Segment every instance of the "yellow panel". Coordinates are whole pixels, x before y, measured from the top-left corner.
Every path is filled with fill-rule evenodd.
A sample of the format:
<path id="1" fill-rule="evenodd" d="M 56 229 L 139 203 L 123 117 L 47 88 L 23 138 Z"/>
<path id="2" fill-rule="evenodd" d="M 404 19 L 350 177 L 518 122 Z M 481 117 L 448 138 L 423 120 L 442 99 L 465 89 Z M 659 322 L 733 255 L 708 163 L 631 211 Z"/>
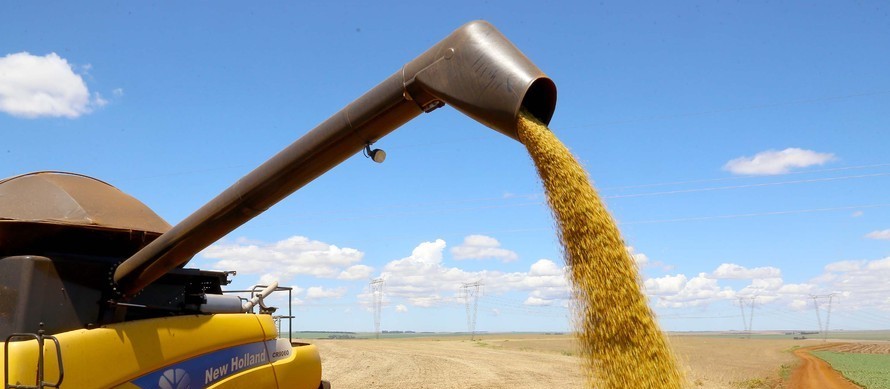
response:
<path id="1" fill-rule="evenodd" d="M 266 340 L 264 326 L 258 319 L 258 315 L 244 314 L 217 314 L 219 315 L 183 316 L 143 320 L 109 325 L 90 330 L 78 330 L 56 334 L 61 344 L 65 375 L 63 387 L 74 388 L 105 388 L 123 384 L 133 379 L 168 365 L 199 355 L 233 346 Z M 10 382 L 32 384 L 36 381 L 35 371 L 37 356 L 36 341 L 10 343 Z M 49 341 L 46 346 L 46 381 L 54 382 L 58 375 L 55 347 Z"/>
<path id="2" fill-rule="evenodd" d="M 317 389 L 322 376 L 322 367 L 318 351 L 315 345 L 306 345 L 294 346 L 290 357 L 273 362 L 274 368 L 278 383 L 278 387 L 282 389 Z"/>

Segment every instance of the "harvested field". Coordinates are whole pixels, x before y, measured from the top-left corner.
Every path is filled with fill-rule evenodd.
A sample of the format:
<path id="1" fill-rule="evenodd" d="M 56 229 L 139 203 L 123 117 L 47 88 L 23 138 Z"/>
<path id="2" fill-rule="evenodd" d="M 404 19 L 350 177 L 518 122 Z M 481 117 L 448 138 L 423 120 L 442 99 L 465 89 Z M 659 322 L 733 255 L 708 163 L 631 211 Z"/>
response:
<path id="1" fill-rule="evenodd" d="M 465 339 L 461 340 L 448 337 L 443 339 L 352 340 L 319 340 L 315 342 L 319 347 L 323 360 L 323 375 L 336 389 L 387 388 L 397 387 L 414 388 L 544 388 L 561 387 L 580 388 L 584 382 L 578 357 L 555 352 L 558 348 L 535 350 L 505 349 L 495 346 L 496 340 L 486 339 L 476 342 Z"/>
<path id="2" fill-rule="evenodd" d="M 548 388 L 556 387 L 575 388 L 583 387 L 584 381 L 576 346 L 570 335 L 509 335 L 488 335 L 477 341 L 457 337 L 366 340 L 317 340 L 312 342 L 319 346 L 323 360 L 324 376 L 336 389 L 389 388 L 396 382 L 402 387 L 421 388 Z M 669 340 L 686 375 L 689 388 L 773 388 L 784 370 L 787 376 L 797 360 L 789 350 L 808 343 L 790 340 L 733 339 L 690 336 L 672 336 Z"/>
<path id="3" fill-rule="evenodd" d="M 880 343 L 848 343 L 833 345 L 829 347 L 819 348 L 823 351 L 829 351 L 860 354 L 890 354 L 890 342 L 884 342 Z"/>

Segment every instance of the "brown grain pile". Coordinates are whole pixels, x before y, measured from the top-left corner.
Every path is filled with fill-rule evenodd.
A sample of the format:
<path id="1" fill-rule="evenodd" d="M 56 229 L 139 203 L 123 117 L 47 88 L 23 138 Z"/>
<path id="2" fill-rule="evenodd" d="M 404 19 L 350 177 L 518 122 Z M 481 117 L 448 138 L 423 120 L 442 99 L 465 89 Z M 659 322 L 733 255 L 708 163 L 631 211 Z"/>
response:
<path id="1" fill-rule="evenodd" d="M 616 225 L 592 186 L 585 171 L 568 150 L 545 125 L 524 111 L 519 120 L 519 136 L 532 158 L 543 183 L 551 209 L 557 224 L 566 262 L 570 270 L 574 296 L 577 303 L 578 337 L 589 385 L 598 388 L 680 388 L 682 379 L 671 351 L 657 324 L 642 292 L 637 266 L 628 252 Z"/>

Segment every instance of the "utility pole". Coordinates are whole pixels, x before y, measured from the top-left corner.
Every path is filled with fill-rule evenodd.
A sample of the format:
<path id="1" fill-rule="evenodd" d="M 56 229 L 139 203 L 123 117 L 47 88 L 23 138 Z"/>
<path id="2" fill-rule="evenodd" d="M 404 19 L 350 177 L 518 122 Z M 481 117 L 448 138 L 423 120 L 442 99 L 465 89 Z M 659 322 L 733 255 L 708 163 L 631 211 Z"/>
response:
<path id="1" fill-rule="evenodd" d="M 478 300 L 480 293 L 480 291 L 483 285 L 482 280 L 470 283 L 463 283 L 461 287 L 461 295 L 466 303 L 466 307 L 468 330 L 471 334 L 471 340 L 474 340 L 477 314 L 478 310 Z M 471 313 L 470 300 L 471 296 L 473 299 L 473 304 L 472 311 Z"/>
<path id="2" fill-rule="evenodd" d="M 376 338 L 379 339 L 380 335 L 381 315 L 383 295 L 384 279 L 382 278 L 378 278 L 370 281 L 370 288 L 372 295 L 372 301 L 374 318 L 374 322 Z"/>
<path id="3" fill-rule="evenodd" d="M 744 330 L 747 334 L 747 338 L 750 339 L 751 335 L 753 320 L 753 311 L 755 303 L 757 296 L 751 297 L 739 297 L 739 304 L 742 317 Z M 746 318 L 745 305 L 750 305 L 749 313 Z M 746 301 L 750 299 L 750 302 Z"/>
<path id="4" fill-rule="evenodd" d="M 813 300 L 820 332 L 823 334 L 823 342 L 827 341 L 829 329 L 830 318 L 833 298 L 837 293 L 831 293 L 826 295 L 809 295 Z M 827 316 L 825 322 L 824 329 L 822 323 L 819 304 L 819 299 L 828 299 Z"/>

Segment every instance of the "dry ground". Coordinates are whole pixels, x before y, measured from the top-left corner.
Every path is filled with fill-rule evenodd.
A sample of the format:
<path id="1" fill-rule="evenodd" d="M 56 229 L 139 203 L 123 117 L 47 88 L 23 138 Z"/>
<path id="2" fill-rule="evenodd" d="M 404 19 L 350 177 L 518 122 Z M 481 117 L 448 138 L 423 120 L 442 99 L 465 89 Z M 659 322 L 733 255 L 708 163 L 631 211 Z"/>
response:
<path id="1" fill-rule="evenodd" d="M 790 389 L 806 389 L 810 388 L 837 389 L 855 389 L 860 388 L 846 379 L 838 372 L 833 369 L 828 363 L 810 354 L 809 351 L 820 349 L 830 349 L 831 345 L 802 348 L 795 350 L 794 354 L 801 359 L 801 364 L 799 368 L 795 370 L 791 378 L 789 386 Z"/>
<path id="2" fill-rule="evenodd" d="M 350 340 L 315 340 L 322 354 L 325 379 L 330 380 L 334 389 L 369 389 L 398 387 L 415 388 L 485 388 L 489 389 L 510 388 L 583 388 L 583 379 L 576 350 L 570 335 L 486 335 L 479 341 L 453 337 L 412 339 Z M 720 338 L 689 336 L 671 336 L 671 343 L 686 373 L 691 388 L 771 388 L 778 380 L 781 366 L 785 365 L 788 373 L 798 361 L 790 351 L 794 346 L 802 345 L 802 341 Z"/>

